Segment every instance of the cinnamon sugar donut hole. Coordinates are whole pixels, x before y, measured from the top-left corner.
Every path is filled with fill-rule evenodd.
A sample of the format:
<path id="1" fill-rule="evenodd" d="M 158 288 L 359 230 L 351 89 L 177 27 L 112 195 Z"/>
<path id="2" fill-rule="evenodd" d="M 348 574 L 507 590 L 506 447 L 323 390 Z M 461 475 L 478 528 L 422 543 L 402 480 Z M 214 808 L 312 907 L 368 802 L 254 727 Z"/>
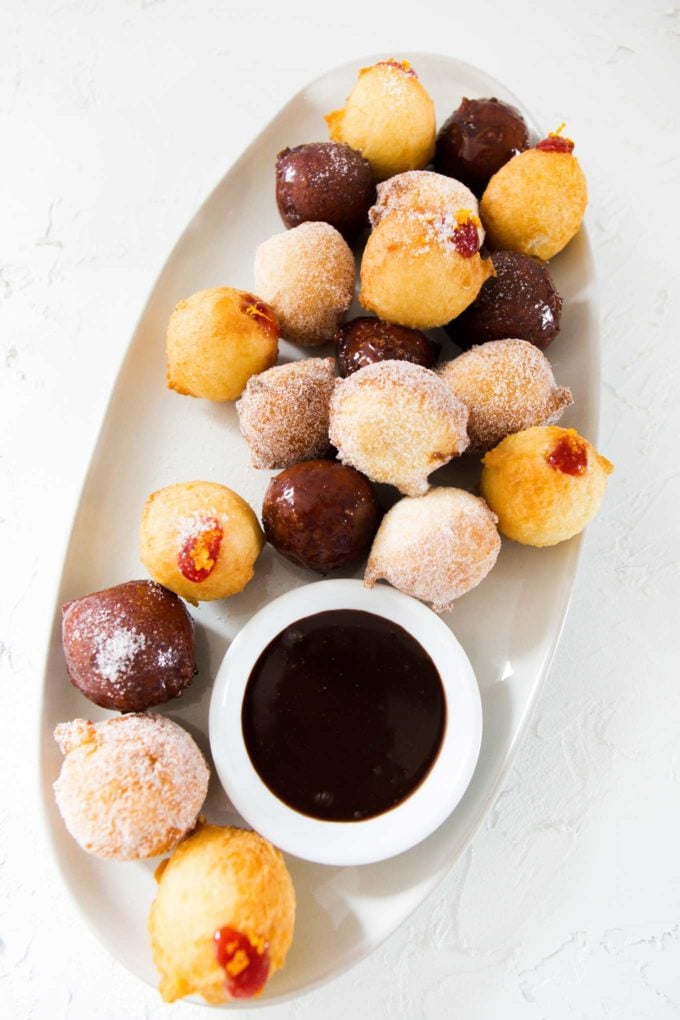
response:
<path id="1" fill-rule="evenodd" d="M 351 304 L 354 289 L 355 267 L 353 254 L 343 237 L 334 227 L 322 222 L 306 222 L 290 230 L 273 236 L 258 246 L 256 253 L 254 271 L 257 290 L 272 307 L 279 320 L 284 338 L 304 346 L 316 346 L 332 339 L 340 320 Z"/>
<path id="2" fill-rule="evenodd" d="M 189 733 L 168 718 L 150 714 L 131 714 L 96 723 L 80 719 L 57 725 L 54 736 L 65 757 L 54 789 L 58 807 L 68 830 L 84 850 L 99 857 L 130 860 L 152 857 L 169 851 L 193 828 L 207 794 L 209 771 L 203 756 Z"/>
<path id="3" fill-rule="evenodd" d="M 437 373 L 454 395 L 469 408 L 468 431 L 470 452 L 481 452 L 491 449 L 506 436 L 536 425 L 556 424 L 565 409 L 574 402 L 569 388 L 557 386 L 548 359 L 530 342 L 518 339 L 505 339 L 476 346 L 441 367 Z"/>
<path id="4" fill-rule="evenodd" d="M 226 286 L 199 291 L 176 305 L 169 322 L 166 340 L 167 360 L 167 386 L 181 394 L 217 401 L 234 400 L 239 397 L 249 377 L 275 364 L 278 352 L 279 324 L 271 308 L 253 294 Z"/>
<path id="5" fill-rule="evenodd" d="M 370 552 L 364 583 L 369 588 L 382 578 L 403 592 L 430 604 L 437 613 L 449 611 L 456 600 L 481 582 L 495 564 L 500 548 L 500 539 L 496 526 L 497 519 L 483 500 L 463 490 L 445 487 L 432 489 L 423 497 L 402 499 L 390 509 L 383 519 Z"/>
<path id="6" fill-rule="evenodd" d="M 432 159 L 435 149 L 436 128 L 434 104 L 409 62 L 390 59 L 360 70 L 356 84 L 342 109 L 331 112 L 326 117 L 332 141 L 347 143 L 362 154 L 369 162 L 376 181 L 405 171 L 423 167 Z"/>
<path id="7" fill-rule="evenodd" d="M 329 450 L 329 406 L 335 380 L 334 359 L 309 358 L 273 368 L 254 377 L 249 381 L 237 407 L 241 432 L 250 449 L 252 466 L 257 469 L 283 469 L 302 461 L 322 458 Z"/>
<path id="8" fill-rule="evenodd" d="M 374 481 L 392 484 L 406 495 L 420 495 L 427 491 L 429 474 L 461 453 L 468 444 L 466 428 L 468 410 L 432 371 L 404 361 L 384 361 L 363 368 L 344 379 L 337 380 L 331 403 L 329 434 L 341 460 L 365 474 Z"/>

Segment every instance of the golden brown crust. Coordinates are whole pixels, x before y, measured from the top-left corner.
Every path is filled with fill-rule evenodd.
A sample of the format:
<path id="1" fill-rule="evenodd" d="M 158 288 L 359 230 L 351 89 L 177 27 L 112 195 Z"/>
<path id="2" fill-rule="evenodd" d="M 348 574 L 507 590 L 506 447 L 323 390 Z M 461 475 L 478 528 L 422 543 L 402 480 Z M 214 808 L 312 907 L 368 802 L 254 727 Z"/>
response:
<path id="1" fill-rule="evenodd" d="M 576 157 L 567 153 L 546 152 L 532 149 L 516 155 L 492 177 L 481 199 L 480 212 L 487 234 L 488 242 L 497 249 L 514 251 L 548 260 L 564 248 L 578 231 L 587 205 L 587 187 L 585 177 Z"/>
<path id="2" fill-rule="evenodd" d="M 580 533 L 597 512 L 603 498 L 608 477 L 614 466 L 575 431 L 553 426 L 531 428 L 508 437 L 484 456 L 480 488 L 482 495 L 499 519 L 499 529 L 505 536 L 523 544 L 542 547 L 557 544 Z M 587 467 L 581 474 L 568 474 L 551 466 L 546 459 L 563 437 L 571 437 L 584 444 L 587 452 Z"/>
<path id="3" fill-rule="evenodd" d="M 197 993 L 212 1004 L 228 1002 L 224 971 L 216 961 L 213 939 L 216 930 L 229 926 L 243 933 L 251 940 L 263 939 L 269 944 L 270 976 L 283 966 L 292 941 L 295 918 L 295 892 L 281 853 L 257 833 L 240 829 L 201 824 L 193 834 L 181 843 L 158 876 L 159 886 L 148 921 L 153 958 L 160 975 L 160 991 L 164 1001 L 171 1002 L 184 996 Z"/>
<path id="4" fill-rule="evenodd" d="M 361 70 L 356 84 L 343 109 L 332 112 L 325 116 L 332 141 L 344 142 L 361 152 L 370 164 L 374 177 L 378 180 L 383 180 L 401 172 L 424 167 L 434 155 L 436 131 L 435 115 L 433 102 L 407 61 L 388 60 Z"/>
<path id="5" fill-rule="evenodd" d="M 427 329 L 444 325 L 457 316 L 474 301 L 483 284 L 494 272 L 491 260 L 481 258 L 478 252 L 471 257 L 461 257 L 450 239 L 456 226 L 453 214 L 444 217 L 439 213 L 415 209 L 404 213 L 394 212 L 385 217 L 370 235 L 362 258 L 360 304 L 387 321 L 418 329 Z"/>
<path id="6" fill-rule="evenodd" d="M 275 364 L 278 352 L 279 324 L 271 308 L 253 294 L 227 287 L 201 290 L 177 304 L 169 321 L 166 340 L 168 364 L 166 385 L 180 394 L 220 401 L 237 399 L 251 376 Z"/>
<path id="7" fill-rule="evenodd" d="M 241 592 L 253 576 L 255 563 L 264 544 L 264 536 L 254 512 L 242 497 L 227 487 L 211 482 L 196 481 L 171 485 L 153 493 L 148 497 L 143 513 L 141 532 L 141 559 L 152 578 L 192 603 L 222 598 Z M 178 557 L 188 534 L 206 520 L 216 519 L 224 530 L 219 553 L 212 572 L 202 582 L 194 582 L 181 573 L 178 564 Z"/>

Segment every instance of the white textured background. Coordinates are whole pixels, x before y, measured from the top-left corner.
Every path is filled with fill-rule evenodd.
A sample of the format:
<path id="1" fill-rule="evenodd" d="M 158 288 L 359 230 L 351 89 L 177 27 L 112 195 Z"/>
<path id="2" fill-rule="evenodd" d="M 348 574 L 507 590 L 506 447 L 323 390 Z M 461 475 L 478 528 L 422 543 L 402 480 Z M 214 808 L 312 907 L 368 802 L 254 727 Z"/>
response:
<path id="1" fill-rule="evenodd" d="M 36 813 L 36 731 L 44 649 L 67 532 L 106 401 L 137 316 L 169 249 L 193 212 L 238 153 L 287 99 L 313 76 L 362 53 L 433 49 L 480 65 L 515 91 L 548 129 L 565 119 L 590 181 L 588 224 L 600 274 L 604 390 L 600 449 L 617 464 L 603 512 L 589 530 L 569 620 L 529 734 L 487 822 L 446 882 L 381 950 L 345 976 L 295 1003 L 258 1011 L 263 1020 L 411 1020 L 459 1017 L 468 1020 L 636 1020 L 680 1017 L 680 483 L 680 288 L 678 275 L 680 8 L 669 0 L 551 3 L 532 0 L 435 6 L 425 3 L 242 3 L 165 0 L 4 0 L 0 8 L 0 412 L 2 736 L 0 740 L 0 1015 L 16 1020 L 203 1019 L 206 1010 L 182 1004 L 167 1007 L 104 952 L 85 928 L 51 868 Z"/>

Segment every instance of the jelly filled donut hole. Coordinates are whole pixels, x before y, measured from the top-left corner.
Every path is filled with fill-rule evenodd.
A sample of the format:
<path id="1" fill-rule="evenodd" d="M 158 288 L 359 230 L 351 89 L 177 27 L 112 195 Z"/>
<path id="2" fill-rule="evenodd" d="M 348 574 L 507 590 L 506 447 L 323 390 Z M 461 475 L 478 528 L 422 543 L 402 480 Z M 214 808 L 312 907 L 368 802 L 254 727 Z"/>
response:
<path id="1" fill-rule="evenodd" d="M 146 568 L 156 581 L 193 603 L 223 598 L 240 592 L 253 576 L 255 563 L 264 544 L 264 538 L 254 512 L 241 496 L 225 486 L 216 483 L 198 481 L 171 485 L 151 494 L 144 508 L 141 531 L 141 558 Z"/>

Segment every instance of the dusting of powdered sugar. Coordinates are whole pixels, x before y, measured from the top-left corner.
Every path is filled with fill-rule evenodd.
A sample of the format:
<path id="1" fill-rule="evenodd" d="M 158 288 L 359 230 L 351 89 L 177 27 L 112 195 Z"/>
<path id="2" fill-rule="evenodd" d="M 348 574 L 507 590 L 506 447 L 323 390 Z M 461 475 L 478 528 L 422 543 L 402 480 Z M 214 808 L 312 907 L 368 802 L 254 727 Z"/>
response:
<path id="1" fill-rule="evenodd" d="M 67 607 L 64 614 L 65 622 L 71 612 L 76 620 L 70 631 L 70 640 L 78 642 L 87 642 L 92 649 L 94 667 L 101 678 L 113 686 L 128 676 L 139 653 L 143 651 L 146 645 L 146 635 L 130 624 L 121 608 L 107 603 L 97 603 L 94 599 L 83 606 L 76 602 Z"/>
<path id="2" fill-rule="evenodd" d="M 178 597 L 152 581 L 130 581 L 66 604 L 63 609 L 62 636 L 69 679 L 83 694 L 98 705 L 123 711 L 136 711 L 179 695 L 191 681 L 194 673 L 192 620 Z"/>
<path id="3" fill-rule="evenodd" d="M 97 670 L 102 677 L 114 684 L 121 676 L 126 674 L 139 651 L 143 650 L 146 644 L 145 635 L 136 630 L 119 626 L 115 628 L 111 634 L 98 633 L 95 637 L 95 663 Z"/>
<path id="4" fill-rule="evenodd" d="M 471 190 L 462 183 L 452 178 L 430 171 L 408 171 L 397 175 L 378 185 L 376 203 L 369 212 L 370 222 L 374 228 L 390 213 L 403 214 L 411 212 L 449 214 L 455 219 L 456 214 L 466 209 L 471 215 L 478 216 L 478 200 Z M 484 231 L 480 224 L 478 231 L 481 243 L 484 239 Z"/>
<path id="5" fill-rule="evenodd" d="M 175 523 L 175 538 L 179 549 L 183 548 L 201 535 L 208 529 L 214 526 L 214 522 L 218 523 L 220 527 L 224 527 L 223 521 L 225 514 L 211 507 L 200 510 L 196 510 L 178 517 Z"/>

